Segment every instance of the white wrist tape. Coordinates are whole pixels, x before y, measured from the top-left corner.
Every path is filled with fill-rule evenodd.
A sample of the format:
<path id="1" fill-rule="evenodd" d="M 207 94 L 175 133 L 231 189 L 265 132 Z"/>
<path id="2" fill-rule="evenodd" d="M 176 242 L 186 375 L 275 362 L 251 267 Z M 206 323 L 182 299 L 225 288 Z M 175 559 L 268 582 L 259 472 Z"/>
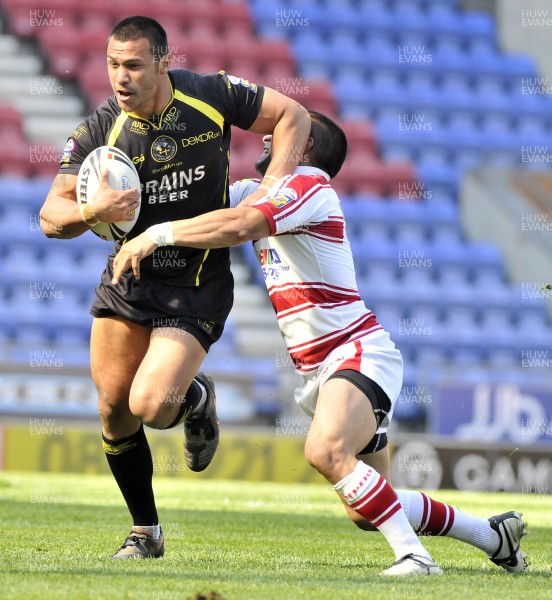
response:
<path id="1" fill-rule="evenodd" d="M 174 245 L 174 239 L 172 227 L 172 222 L 166 222 L 164 223 L 158 224 L 151 226 L 145 230 L 146 235 L 158 246 Z"/>

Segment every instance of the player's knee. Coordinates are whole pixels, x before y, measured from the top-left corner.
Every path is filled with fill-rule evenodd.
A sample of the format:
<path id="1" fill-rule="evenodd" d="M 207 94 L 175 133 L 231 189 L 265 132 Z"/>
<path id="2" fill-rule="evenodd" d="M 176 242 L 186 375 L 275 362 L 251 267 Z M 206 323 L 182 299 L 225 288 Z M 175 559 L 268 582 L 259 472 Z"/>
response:
<path id="1" fill-rule="evenodd" d="M 159 398 L 146 390 L 139 391 L 141 392 L 132 393 L 129 401 L 130 409 L 133 415 L 141 420 L 143 424 L 155 429 L 164 429 L 171 422 L 170 407 L 170 403 L 163 398 Z"/>
<path id="2" fill-rule="evenodd" d="M 103 423 L 111 423 L 121 421 L 130 414 L 128 403 L 120 399 L 111 397 L 104 393 L 100 393 L 98 400 L 98 411 Z"/>
<path id="3" fill-rule="evenodd" d="M 338 471 L 340 471 L 340 467 L 347 455 L 342 443 L 338 441 L 323 440 L 319 438 L 307 440 L 305 447 L 305 458 L 309 464 L 325 477 L 330 478 Z"/>

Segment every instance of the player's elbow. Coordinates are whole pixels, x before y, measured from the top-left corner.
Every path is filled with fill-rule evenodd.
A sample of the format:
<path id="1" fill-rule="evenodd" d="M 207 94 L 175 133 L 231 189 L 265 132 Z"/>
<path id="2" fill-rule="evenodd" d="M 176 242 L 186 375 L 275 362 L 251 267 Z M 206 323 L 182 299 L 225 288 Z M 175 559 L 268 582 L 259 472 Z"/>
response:
<path id="1" fill-rule="evenodd" d="M 40 227 L 45 236 L 49 238 L 59 238 L 61 233 L 60 228 L 56 227 L 45 218 L 42 213 L 39 214 L 40 222 Z"/>
<path id="2" fill-rule="evenodd" d="M 259 239 L 266 237 L 270 234 L 270 229 L 267 221 L 263 214 L 255 209 L 246 208 L 240 211 L 242 213 L 234 224 L 234 230 L 237 244 Z"/>

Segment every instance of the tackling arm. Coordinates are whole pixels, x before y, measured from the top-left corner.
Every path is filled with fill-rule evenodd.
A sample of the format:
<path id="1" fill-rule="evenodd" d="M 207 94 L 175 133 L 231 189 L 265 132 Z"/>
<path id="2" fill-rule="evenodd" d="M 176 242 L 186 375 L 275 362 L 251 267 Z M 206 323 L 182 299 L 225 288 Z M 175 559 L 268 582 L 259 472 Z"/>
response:
<path id="1" fill-rule="evenodd" d="M 261 211 L 250 207 L 237 207 L 230 209 L 216 210 L 196 217 L 172 222 L 172 238 L 171 245 L 192 247 L 201 249 L 220 248 L 238 245 L 247 241 L 259 239 L 270 235 L 270 227 L 267 219 Z M 124 244 L 114 259 L 112 283 L 117 284 L 122 274 L 131 267 L 136 278 L 140 278 L 140 261 L 145 257 L 151 254 L 158 246 L 145 231 L 132 240 Z M 165 227 L 167 223 L 153 227 Z"/>

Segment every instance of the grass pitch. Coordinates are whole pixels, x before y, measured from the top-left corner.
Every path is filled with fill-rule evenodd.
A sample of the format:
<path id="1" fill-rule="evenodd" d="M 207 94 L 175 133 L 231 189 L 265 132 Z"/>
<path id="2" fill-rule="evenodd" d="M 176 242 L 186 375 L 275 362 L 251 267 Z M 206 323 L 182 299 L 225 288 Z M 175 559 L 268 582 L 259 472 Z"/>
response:
<path id="1" fill-rule="evenodd" d="M 445 572 L 445 577 L 397 579 L 386 579 L 377 574 L 392 563 L 394 556 L 379 533 L 363 533 L 350 523 L 330 486 L 183 480 L 174 478 L 158 478 L 155 483 L 159 512 L 166 539 L 166 554 L 162 560 L 113 561 L 108 558 L 120 545 L 132 525 L 118 489 L 110 476 L 14 473 L 0 473 L 0 599 L 119 599 L 184 600 L 216 590 L 225 600 L 269 600 L 436 599 L 496 598 L 507 600 L 551 598 L 552 528 L 552 500 L 551 496 L 446 492 L 434 492 L 434 497 L 486 517 L 512 509 L 522 510 L 530 531 L 523 544 L 531 563 L 528 574 L 510 575 L 490 563 L 480 551 L 455 540 L 424 538 L 424 542 Z"/>

